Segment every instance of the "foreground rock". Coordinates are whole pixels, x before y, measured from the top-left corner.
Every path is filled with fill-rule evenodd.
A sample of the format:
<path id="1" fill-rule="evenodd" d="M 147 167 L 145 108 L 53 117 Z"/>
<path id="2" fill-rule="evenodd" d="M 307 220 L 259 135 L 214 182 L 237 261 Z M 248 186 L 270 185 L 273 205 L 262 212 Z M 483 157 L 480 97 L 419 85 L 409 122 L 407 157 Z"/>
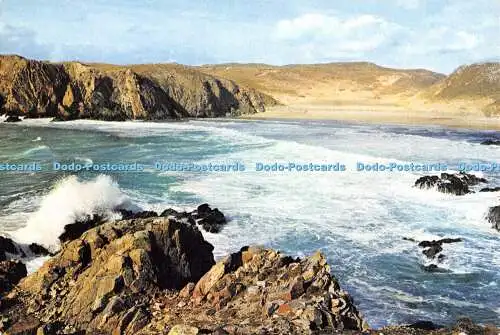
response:
<path id="1" fill-rule="evenodd" d="M 487 183 L 487 180 L 483 178 L 477 177 L 474 175 L 461 172 L 455 174 L 443 173 L 439 176 L 434 175 L 432 176 L 424 176 L 419 178 L 415 183 L 415 187 L 423 189 L 427 189 L 436 188 L 440 192 L 450 194 L 459 195 L 463 195 L 473 192 L 468 188 L 471 186 L 475 186 L 481 183 Z"/>
<path id="2" fill-rule="evenodd" d="M 12 123 L 21 122 L 22 120 L 17 116 L 8 116 L 5 120 L 4 122 L 8 123 Z"/>
<path id="3" fill-rule="evenodd" d="M 500 206 L 496 206 L 490 208 L 486 217 L 487 221 L 492 224 L 492 227 L 500 232 Z"/>
<path id="4" fill-rule="evenodd" d="M 177 333 L 250 334 L 266 332 L 278 334 L 311 333 L 318 330 L 360 330 L 367 327 L 348 294 L 340 289 L 339 283 L 332 275 L 323 255 L 319 253 L 301 260 L 285 256 L 273 250 L 255 247 L 247 247 L 215 264 L 211 245 L 204 240 L 196 225 L 180 221 L 170 216 L 107 222 L 85 232 L 79 237 L 62 245 L 61 251 L 45 263 L 41 269 L 22 280 L 14 290 L 1 300 L 0 313 L 3 317 L 0 323 L 3 334 L 158 334 Z"/>
<path id="5" fill-rule="evenodd" d="M 195 282 L 205 274 L 215 262 L 212 253 L 213 247 L 205 241 L 197 228 L 177 221 L 164 218 L 151 218 L 142 220 L 113 222 L 104 224 L 86 232 L 80 237 L 63 245 L 62 250 L 35 273 L 24 279 L 19 285 L 6 299 L 4 305 L 12 306 L 1 312 L 9 318 L 9 326 L 2 330 L 9 334 L 17 334 L 24 330 L 34 332 L 42 327 L 55 327 L 61 332 L 85 331 L 89 334 L 110 334 L 114 332 L 129 334 L 134 334 L 148 324 L 151 317 L 149 303 L 154 296 L 165 290 L 179 289 L 189 282 Z"/>
<path id="6" fill-rule="evenodd" d="M 440 263 L 447 257 L 442 253 L 443 249 L 443 244 L 450 244 L 454 243 L 463 242 L 462 238 L 445 238 L 438 240 L 426 241 L 422 241 L 418 243 L 418 247 L 423 248 L 422 253 L 428 260 L 433 262 L 426 265 L 422 265 L 422 270 L 429 272 L 447 272 L 447 271 L 439 267 L 439 263 Z M 415 240 L 408 238 L 404 238 L 404 240 L 415 242 Z"/>
<path id="7" fill-rule="evenodd" d="M 205 74 L 194 68 L 171 64 L 160 65 L 156 64 L 136 66 L 120 66 L 71 62 L 60 64 L 30 60 L 17 56 L 0 56 L 0 114 L 18 115 L 30 118 L 45 117 L 53 117 L 59 120 L 67 120 L 87 118 L 111 121 L 120 121 L 132 119 L 151 120 L 177 119 L 184 117 L 221 117 L 264 112 L 266 105 L 274 105 L 278 102 L 269 96 L 250 88 L 238 85 L 232 81 Z"/>
<path id="8" fill-rule="evenodd" d="M 486 140 L 482 142 L 481 141 L 481 145 L 495 145 L 500 146 L 500 140 L 496 140 L 488 139 L 490 140 Z"/>

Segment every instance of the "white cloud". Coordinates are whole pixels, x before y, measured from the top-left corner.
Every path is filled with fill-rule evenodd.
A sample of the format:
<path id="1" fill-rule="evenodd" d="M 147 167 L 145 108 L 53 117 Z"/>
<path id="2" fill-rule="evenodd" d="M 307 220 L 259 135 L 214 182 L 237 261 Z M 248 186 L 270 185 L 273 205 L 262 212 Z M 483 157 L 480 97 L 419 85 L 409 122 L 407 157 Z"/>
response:
<path id="1" fill-rule="evenodd" d="M 303 52 L 310 54 L 315 54 L 320 58 L 352 56 L 351 57 L 361 56 L 368 52 L 375 50 L 391 40 L 402 27 L 381 17 L 373 15 L 362 15 L 346 18 L 341 18 L 336 16 L 320 14 L 305 14 L 298 17 L 291 19 L 279 21 L 276 25 L 275 30 L 275 35 L 278 40 L 286 41 L 295 45 Z"/>
<path id="2" fill-rule="evenodd" d="M 396 5 L 405 9 L 409 10 L 413 10 L 418 9 L 421 5 L 422 0 L 396 0 Z"/>

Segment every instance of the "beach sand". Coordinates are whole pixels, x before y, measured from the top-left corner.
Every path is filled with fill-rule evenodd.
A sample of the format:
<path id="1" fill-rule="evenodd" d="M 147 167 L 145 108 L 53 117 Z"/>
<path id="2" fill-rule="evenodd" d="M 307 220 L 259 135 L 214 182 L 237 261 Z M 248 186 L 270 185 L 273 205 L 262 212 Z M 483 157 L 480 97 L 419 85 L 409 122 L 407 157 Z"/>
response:
<path id="1" fill-rule="evenodd" d="M 500 130 L 500 117 L 488 117 L 473 108 L 464 110 L 459 108 L 454 108 L 447 105 L 417 106 L 419 105 L 405 106 L 400 106 L 388 104 L 367 105 L 365 104 L 358 105 L 338 104 L 333 105 L 313 104 L 299 104 L 295 105 L 276 106 L 270 108 L 265 112 L 241 117 L 247 119 L 295 119 L 318 120 L 334 120 L 350 122 L 356 122 L 390 124 L 415 125 L 446 126 L 454 128 L 462 128 L 484 130 Z"/>

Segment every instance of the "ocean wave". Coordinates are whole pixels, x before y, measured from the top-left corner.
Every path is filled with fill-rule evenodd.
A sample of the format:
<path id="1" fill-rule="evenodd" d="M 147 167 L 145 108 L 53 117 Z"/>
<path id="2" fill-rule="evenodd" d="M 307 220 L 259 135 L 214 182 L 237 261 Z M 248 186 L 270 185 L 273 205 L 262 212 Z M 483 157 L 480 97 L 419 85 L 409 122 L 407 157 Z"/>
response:
<path id="1" fill-rule="evenodd" d="M 55 251 L 59 246 L 58 237 L 64 230 L 64 226 L 72 223 L 80 219 L 84 219 L 87 215 L 98 214 L 111 218 L 115 215 L 114 210 L 118 208 L 132 208 L 133 205 L 129 198 L 121 191 L 118 185 L 109 176 L 99 175 L 95 179 L 88 181 L 81 181 L 75 176 L 71 176 L 61 180 L 54 187 L 41 201 L 38 210 L 31 215 L 24 227 L 12 233 L 16 240 L 22 243 L 30 243 L 34 242 L 45 246 Z"/>

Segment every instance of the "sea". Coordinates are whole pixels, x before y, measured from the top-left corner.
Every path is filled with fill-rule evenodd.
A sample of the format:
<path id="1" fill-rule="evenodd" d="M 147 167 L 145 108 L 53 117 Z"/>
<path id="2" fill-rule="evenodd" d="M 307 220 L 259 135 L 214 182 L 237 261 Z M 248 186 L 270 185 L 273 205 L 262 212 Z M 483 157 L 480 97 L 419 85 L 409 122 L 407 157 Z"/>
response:
<path id="1" fill-rule="evenodd" d="M 333 274 L 351 295 L 371 327 L 428 320 L 441 324 L 452 323 L 462 316 L 467 316 L 479 323 L 500 325 L 500 235 L 485 219 L 488 208 L 500 204 L 500 193 L 475 193 L 457 196 L 415 188 L 414 183 L 420 176 L 442 172 L 429 170 L 439 165 L 452 172 L 468 166 L 475 175 L 488 179 L 490 187 L 500 186 L 500 147 L 480 145 L 486 139 L 500 139 L 499 132 L 431 127 L 297 120 L 194 120 L 175 122 L 104 122 L 83 120 L 58 123 L 43 119 L 12 124 L 0 123 L 0 233 L 25 243 L 37 242 L 57 251 L 58 237 L 65 225 L 88 214 L 99 212 L 116 218 L 116 208 L 162 211 L 167 208 L 191 210 L 203 202 L 219 208 L 230 220 L 219 234 L 204 233 L 205 238 L 214 245 L 216 259 L 247 245 L 260 245 L 275 248 L 288 255 L 304 257 L 318 250 L 327 256 Z M 463 242 L 443 245 L 445 258 L 440 265 L 441 272 L 427 272 L 422 268 L 429 263 L 416 242 L 446 237 L 462 238 Z M 47 258 L 29 260 L 28 271 L 35 271 Z"/>

